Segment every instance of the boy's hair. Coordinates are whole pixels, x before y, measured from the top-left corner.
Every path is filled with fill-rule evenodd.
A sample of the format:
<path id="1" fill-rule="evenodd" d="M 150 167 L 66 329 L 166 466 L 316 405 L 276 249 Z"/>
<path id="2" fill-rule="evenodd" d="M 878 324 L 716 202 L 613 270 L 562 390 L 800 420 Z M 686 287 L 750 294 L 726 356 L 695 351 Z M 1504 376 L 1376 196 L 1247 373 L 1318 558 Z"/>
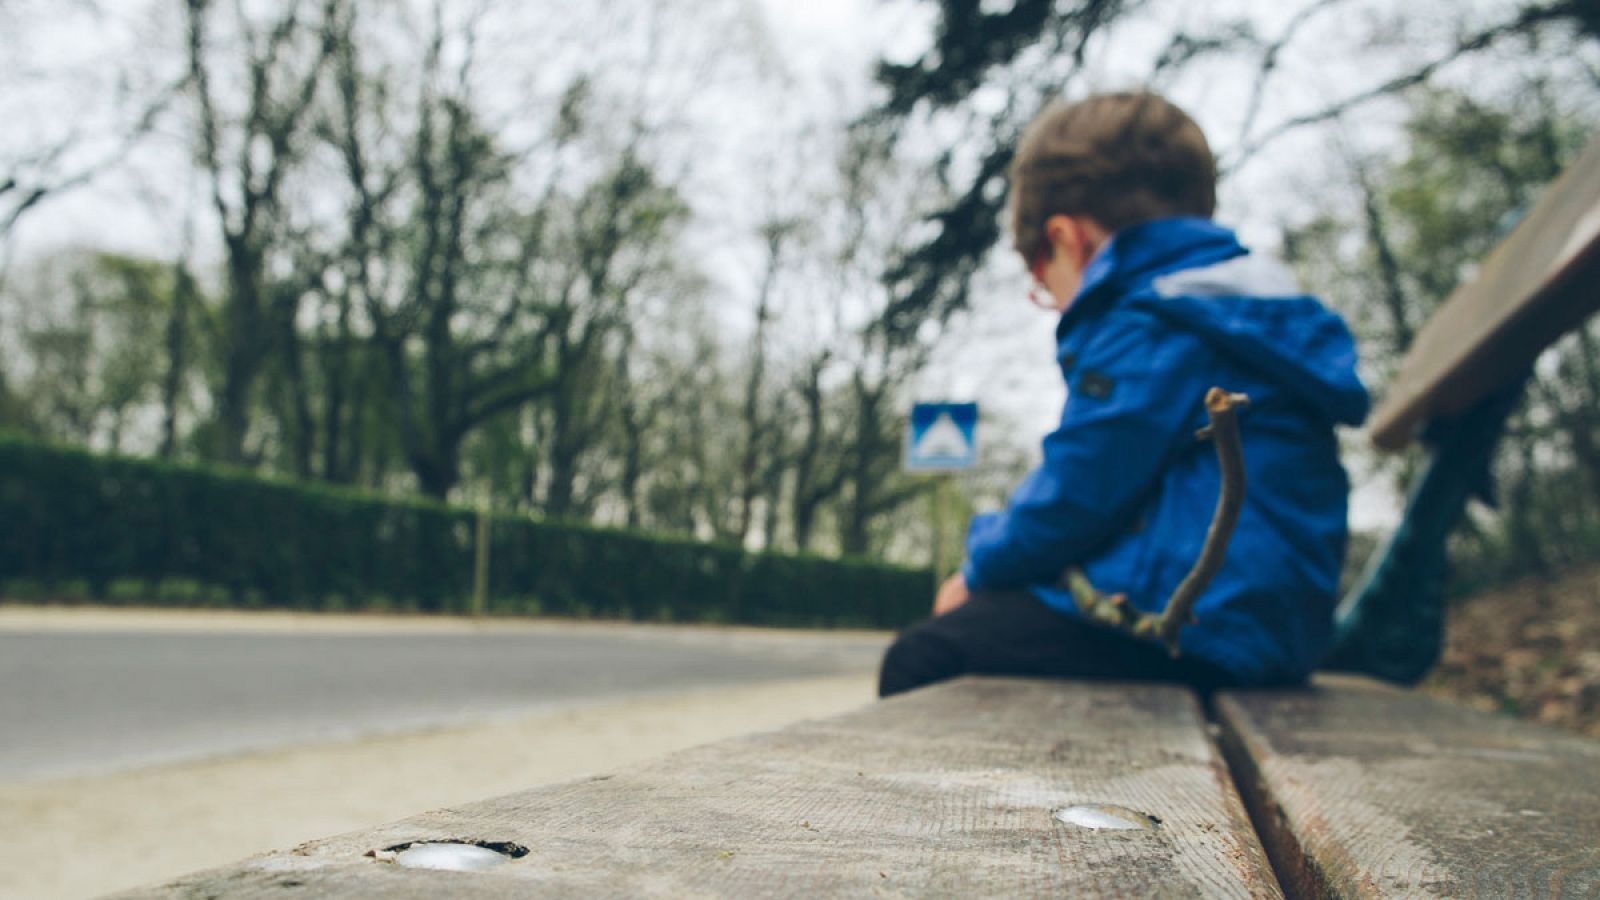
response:
<path id="1" fill-rule="evenodd" d="M 1011 165 L 1010 216 L 1015 249 L 1031 262 L 1045 247 L 1044 223 L 1052 215 L 1084 215 L 1113 232 L 1147 220 L 1179 215 L 1210 217 L 1215 209 L 1216 164 L 1202 131 L 1186 113 L 1160 96 L 1147 92 L 1097 94 L 1075 103 L 1055 102 L 1038 115 L 1025 132 Z"/>

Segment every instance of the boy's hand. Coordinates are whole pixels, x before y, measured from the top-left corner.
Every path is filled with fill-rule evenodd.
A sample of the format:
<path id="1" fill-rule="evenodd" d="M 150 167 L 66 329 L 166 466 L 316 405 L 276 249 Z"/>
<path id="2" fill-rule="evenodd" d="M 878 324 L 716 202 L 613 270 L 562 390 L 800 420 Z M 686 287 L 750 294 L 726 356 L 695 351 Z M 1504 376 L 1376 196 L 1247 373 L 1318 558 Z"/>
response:
<path id="1" fill-rule="evenodd" d="M 966 583 L 962 574 L 957 573 L 946 580 L 937 592 L 933 608 L 933 616 L 939 616 L 958 608 L 967 602 L 971 596 Z"/>

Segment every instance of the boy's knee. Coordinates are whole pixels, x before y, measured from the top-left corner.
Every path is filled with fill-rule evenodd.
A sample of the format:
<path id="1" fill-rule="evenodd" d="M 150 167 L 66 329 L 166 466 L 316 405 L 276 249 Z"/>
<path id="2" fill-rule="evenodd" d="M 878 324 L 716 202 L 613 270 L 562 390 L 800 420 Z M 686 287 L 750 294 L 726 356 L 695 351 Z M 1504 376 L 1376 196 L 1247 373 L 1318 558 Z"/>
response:
<path id="1" fill-rule="evenodd" d="M 886 697 L 957 676 L 963 673 L 963 660 L 956 647 L 927 628 L 927 623 L 921 623 L 901 633 L 885 653 L 880 671 L 878 693 L 880 697 Z"/>

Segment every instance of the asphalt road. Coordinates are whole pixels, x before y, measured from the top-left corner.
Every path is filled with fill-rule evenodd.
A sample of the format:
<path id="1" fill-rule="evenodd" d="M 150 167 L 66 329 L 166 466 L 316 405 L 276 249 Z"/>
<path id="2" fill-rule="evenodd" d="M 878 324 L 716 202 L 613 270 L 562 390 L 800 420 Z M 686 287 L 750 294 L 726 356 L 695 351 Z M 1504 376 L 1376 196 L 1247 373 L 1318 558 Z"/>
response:
<path id="1" fill-rule="evenodd" d="M 482 720 L 647 693 L 868 670 L 876 664 L 885 639 L 863 635 L 786 635 L 745 631 L 621 626 L 495 630 L 470 633 L 295 634 L 128 630 L 0 630 L 0 779 L 36 779 Z"/>

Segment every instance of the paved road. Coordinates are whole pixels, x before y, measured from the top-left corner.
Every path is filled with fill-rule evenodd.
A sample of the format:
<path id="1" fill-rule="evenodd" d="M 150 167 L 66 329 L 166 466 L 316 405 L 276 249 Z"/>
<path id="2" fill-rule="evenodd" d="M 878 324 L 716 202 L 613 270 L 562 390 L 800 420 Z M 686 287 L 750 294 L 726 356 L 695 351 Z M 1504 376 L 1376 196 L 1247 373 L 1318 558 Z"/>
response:
<path id="1" fill-rule="evenodd" d="M 816 636 L 673 628 L 557 626 L 458 633 L 213 633 L 191 630 L 0 630 L 0 779 L 49 777 L 490 718 L 649 692 L 870 670 L 884 645 L 883 638 L 863 635 Z"/>

